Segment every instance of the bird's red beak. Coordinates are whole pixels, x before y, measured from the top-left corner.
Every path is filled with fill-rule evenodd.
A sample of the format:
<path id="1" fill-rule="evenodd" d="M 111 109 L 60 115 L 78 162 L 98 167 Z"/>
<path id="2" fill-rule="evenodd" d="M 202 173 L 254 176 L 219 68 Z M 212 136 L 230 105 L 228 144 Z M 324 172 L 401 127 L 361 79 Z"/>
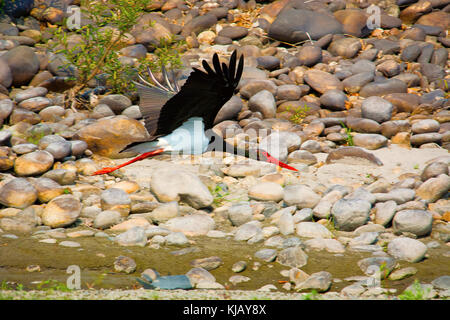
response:
<path id="1" fill-rule="evenodd" d="M 276 164 L 278 166 L 294 171 L 298 171 L 297 169 L 284 163 L 273 157 L 267 152 L 261 150 L 261 154 L 266 157 L 266 161 L 270 163 Z"/>

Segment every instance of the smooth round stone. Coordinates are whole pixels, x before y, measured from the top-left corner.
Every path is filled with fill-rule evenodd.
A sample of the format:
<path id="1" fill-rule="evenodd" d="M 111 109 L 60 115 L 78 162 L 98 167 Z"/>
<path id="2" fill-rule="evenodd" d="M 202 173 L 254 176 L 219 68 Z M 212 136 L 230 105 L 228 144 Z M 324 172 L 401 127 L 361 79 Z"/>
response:
<path id="1" fill-rule="evenodd" d="M 332 276 L 329 272 L 323 271 L 315 273 L 314 273 L 307 278 L 304 282 L 300 283 L 296 286 L 296 290 L 302 291 L 303 290 L 315 290 L 318 292 L 323 292 L 327 291 L 331 287 L 332 281 Z"/>
<path id="2" fill-rule="evenodd" d="M 412 62 L 416 61 L 420 54 L 422 49 L 419 45 L 415 44 L 413 44 L 404 48 L 400 56 L 401 60 L 408 62 Z"/>
<path id="3" fill-rule="evenodd" d="M 40 64 L 39 60 L 37 56 L 32 48 L 28 46 L 21 45 L 14 48 L 8 51 L 2 55 L 2 59 L 8 64 L 12 74 L 13 78 L 13 85 L 15 86 L 26 85 L 33 77 L 39 70 Z"/>
<path id="4" fill-rule="evenodd" d="M 442 134 L 435 132 L 431 133 L 429 133 L 415 134 L 411 136 L 410 141 L 411 145 L 416 146 L 418 146 L 429 143 L 435 143 L 440 144 L 442 139 Z"/>
<path id="5" fill-rule="evenodd" d="M 320 196 L 312 190 L 312 189 L 305 185 L 290 185 L 286 187 L 285 186 L 283 200 L 286 205 L 291 206 L 295 205 L 298 209 L 309 208 L 314 208 L 320 200 Z"/>
<path id="6" fill-rule="evenodd" d="M 263 182 L 255 185 L 250 188 L 248 194 L 251 199 L 262 201 L 273 201 L 278 202 L 282 200 L 284 195 L 283 188 L 279 184 L 272 182 Z"/>
<path id="7" fill-rule="evenodd" d="M 135 261 L 131 258 L 126 256 L 117 256 L 114 262 L 114 270 L 117 272 L 123 272 L 129 274 L 135 272 L 137 266 Z"/>
<path id="8" fill-rule="evenodd" d="M 411 127 L 411 129 L 414 134 L 418 134 L 434 132 L 438 132 L 440 128 L 440 124 L 438 121 L 431 119 L 425 119 L 414 123 Z"/>
<path id="9" fill-rule="evenodd" d="M 349 93 L 358 93 L 361 89 L 363 87 L 368 84 L 372 82 L 374 78 L 374 73 L 375 72 L 372 71 L 368 72 L 363 72 L 350 76 L 346 78 L 342 81 L 344 88 L 345 91 Z"/>
<path id="10" fill-rule="evenodd" d="M 241 87 L 239 91 L 240 91 L 241 96 L 247 99 L 248 99 L 257 93 L 263 90 L 267 90 L 268 91 L 274 95 L 277 91 L 277 87 L 272 81 L 268 80 L 257 80 L 259 79 L 250 81 Z"/>
<path id="11" fill-rule="evenodd" d="M 211 282 L 215 282 L 216 278 L 207 270 L 201 267 L 194 267 L 186 273 L 187 278 L 188 277 L 194 287 L 195 286 L 202 282 L 207 282 L 205 281 Z"/>
<path id="12" fill-rule="evenodd" d="M 349 246 L 353 246 L 370 245 L 375 243 L 378 239 L 378 232 L 364 232 L 360 235 L 352 239 L 348 244 Z"/>
<path id="13" fill-rule="evenodd" d="M 122 48 L 119 52 L 123 55 L 128 57 L 137 58 L 135 59 L 145 58 L 147 53 L 147 50 L 145 46 L 141 44 L 138 44 L 129 46 Z"/>
<path id="14" fill-rule="evenodd" d="M 390 201 L 382 202 L 378 202 L 375 206 L 376 213 L 375 216 L 375 223 L 385 226 L 389 224 L 392 220 L 396 212 L 397 206 L 396 202 L 392 200 L 388 200 Z"/>
<path id="15" fill-rule="evenodd" d="M 275 99 L 272 93 L 267 90 L 262 90 L 257 93 L 250 98 L 248 102 L 248 106 L 251 111 L 261 112 L 264 118 L 274 118 L 276 114 L 276 104 Z"/>
<path id="16" fill-rule="evenodd" d="M 14 106 L 13 102 L 9 99 L 4 99 L 0 100 L 0 119 L 3 120 L 9 117 L 9 116 L 13 110 Z M 4 131 L 3 129 L 2 131 Z"/>
<path id="17" fill-rule="evenodd" d="M 50 153 L 53 157 L 54 159 L 59 160 L 63 159 L 71 154 L 71 148 L 72 146 L 70 142 L 66 141 L 62 142 L 54 142 L 49 144 L 45 150 L 46 151 Z"/>
<path id="18" fill-rule="evenodd" d="M 375 63 L 369 60 L 365 59 L 358 58 L 358 60 L 349 68 L 353 75 L 354 75 L 362 73 L 374 73 L 376 69 L 376 67 Z"/>
<path id="19" fill-rule="evenodd" d="M 434 178 L 430 178 L 419 186 L 416 191 L 417 196 L 424 200 L 430 202 L 434 202 L 441 198 L 441 197 L 445 196 L 450 189 L 450 177 L 446 174 L 441 174 Z"/>
<path id="20" fill-rule="evenodd" d="M 318 122 L 312 122 L 303 128 L 303 132 L 304 132 L 309 136 L 318 136 L 324 131 L 325 127 L 324 123 L 322 122 L 316 121 Z"/>
<path id="21" fill-rule="evenodd" d="M 277 256 L 277 251 L 273 249 L 262 249 L 258 251 L 253 255 L 257 258 L 266 262 L 271 262 L 275 260 Z"/>
<path id="22" fill-rule="evenodd" d="M 419 271 L 414 267 L 408 267 L 397 270 L 396 270 L 389 275 L 389 280 L 395 281 L 404 279 L 411 276 L 416 274 Z"/>
<path id="23" fill-rule="evenodd" d="M 110 210 L 106 210 L 101 212 L 96 215 L 94 220 L 94 224 L 93 226 L 98 229 L 106 229 L 110 227 L 119 223 L 120 223 L 121 219 L 121 215 L 119 212 Z"/>
<path id="24" fill-rule="evenodd" d="M 346 95 L 340 90 L 329 90 L 323 94 L 320 98 L 320 103 L 327 108 L 334 111 L 339 111 L 346 110 L 346 104 L 345 104 L 348 99 Z"/>
<path id="25" fill-rule="evenodd" d="M 197 209 L 209 206 L 214 200 L 210 192 L 197 175 L 187 171 L 179 169 L 175 170 L 171 168 L 167 169 L 156 170 L 152 175 L 150 184 L 151 190 L 157 197 L 159 201 L 164 202 L 179 201 L 181 196 L 183 197 L 183 201 L 192 207 Z"/>
<path id="26" fill-rule="evenodd" d="M 128 216 L 131 208 L 131 200 L 129 196 L 126 192 L 121 189 L 114 188 L 110 188 L 102 192 L 101 197 L 101 206 L 102 210 L 112 210 L 117 211 L 124 217 Z"/>
<path id="27" fill-rule="evenodd" d="M 424 181 L 428 180 L 428 179 L 436 177 L 442 174 L 450 175 L 449 174 L 449 168 L 447 163 L 443 162 L 432 162 L 426 166 L 422 172 L 421 176 L 421 180 Z"/>
<path id="28" fill-rule="evenodd" d="M 131 106 L 132 104 L 131 100 L 127 97 L 123 95 L 119 94 L 112 94 L 104 97 L 100 99 L 98 103 L 100 104 L 104 104 L 108 105 L 111 109 L 111 110 L 117 114 L 119 114 L 127 108 Z"/>
<path id="29" fill-rule="evenodd" d="M 325 250 L 331 253 L 342 253 L 346 252 L 344 247 L 339 241 L 334 239 L 330 239 L 314 238 L 315 239 L 310 239 L 306 241 L 305 240 L 305 245 L 308 249 L 313 250 L 319 250 L 317 251 Z"/>
<path id="30" fill-rule="evenodd" d="M 258 67 L 271 71 L 277 69 L 279 69 L 280 65 L 280 59 L 276 57 L 272 56 L 262 56 L 256 58 L 258 65 Z"/>
<path id="31" fill-rule="evenodd" d="M 299 100 L 302 94 L 302 91 L 300 87 L 296 85 L 286 84 L 287 85 L 282 85 L 278 87 L 277 94 L 277 96 L 276 96 L 278 100 L 288 100 L 290 101 Z"/>
<path id="32" fill-rule="evenodd" d="M 239 39 L 244 37 L 248 35 L 248 29 L 244 27 L 234 26 L 226 26 L 220 31 L 219 31 L 218 35 L 221 36 L 230 38 L 234 40 L 235 39 Z"/>
<path id="33" fill-rule="evenodd" d="M 300 268 L 307 264 L 308 257 L 306 253 L 299 247 L 291 247 L 283 250 L 278 253 L 276 261 L 282 265 L 291 267 Z"/>
<path id="34" fill-rule="evenodd" d="M 308 140 L 304 142 L 303 142 L 300 147 L 301 150 L 305 150 L 310 152 L 313 153 L 318 153 L 322 151 L 322 148 L 319 142 L 315 140 Z"/>
<path id="35" fill-rule="evenodd" d="M 65 113 L 65 109 L 63 107 L 59 106 L 50 106 L 43 109 L 39 112 L 39 115 L 42 121 L 51 122 L 56 122 L 60 120 L 61 120 Z"/>
<path id="36" fill-rule="evenodd" d="M 58 244 L 61 246 L 66 247 L 70 247 L 74 248 L 81 247 L 81 246 L 78 242 L 72 241 L 63 241 Z"/>
<path id="37" fill-rule="evenodd" d="M 364 200 L 350 199 L 351 200 L 343 199 L 339 199 L 333 206 L 331 212 L 332 216 L 334 217 L 335 227 L 340 230 L 345 231 L 352 231 L 361 226 L 365 224 L 369 219 L 369 214 L 371 206 L 370 202 Z"/>
<path id="38" fill-rule="evenodd" d="M 202 268 L 208 271 L 216 269 L 221 265 L 223 264 L 223 262 L 221 258 L 217 256 L 211 256 L 213 257 L 202 258 L 193 260 L 189 263 L 194 267 L 198 268 Z"/>
<path id="39" fill-rule="evenodd" d="M 139 226 L 135 226 L 124 232 L 120 234 L 115 237 L 115 240 L 119 245 L 124 246 L 140 246 L 142 247 L 146 245 L 147 241 L 147 236 L 144 228 Z"/>
<path id="40" fill-rule="evenodd" d="M 427 247 L 421 241 L 409 238 L 401 237 L 402 238 L 397 238 L 390 241 L 388 245 L 388 254 L 397 259 L 402 260 L 408 261 L 413 263 L 421 261 L 424 257 L 427 251 Z"/>
<path id="41" fill-rule="evenodd" d="M 132 105 L 124 110 L 121 114 L 128 117 L 129 118 L 134 119 L 138 119 L 142 118 L 142 114 L 141 114 L 139 106 L 135 105 Z"/>
<path id="42" fill-rule="evenodd" d="M 53 228 L 57 228 L 64 227 L 70 225 L 75 222 L 80 215 L 81 211 L 81 204 L 78 199 L 71 195 L 61 195 L 51 200 L 44 209 L 44 210 L 41 216 L 43 224 L 49 226 Z"/>
<path id="43" fill-rule="evenodd" d="M 313 45 L 305 45 L 301 47 L 299 51 L 296 55 L 301 65 L 304 65 L 308 67 L 311 67 L 322 61 L 322 50 L 320 47 Z"/>
<path id="44" fill-rule="evenodd" d="M 427 78 L 430 83 L 437 80 L 443 79 L 445 76 L 445 72 L 444 68 L 438 65 L 431 63 L 421 63 L 421 73 Z"/>
<path id="45" fill-rule="evenodd" d="M 245 241 L 249 240 L 257 235 L 257 234 L 262 233 L 260 226 L 251 221 L 244 224 L 239 227 L 234 235 L 234 240 L 239 241 Z"/>
<path id="46" fill-rule="evenodd" d="M 33 97 L 35 98 L 30 98 L 23 101 L 18 104 L 19 107 L 30 111 L 37 112 L 38 112 L 51 105 L 52 101 L 50 99 L 43 97 Z"/>
<path id="47" fill-rule="evenodd" d="M 17 158 L 15 162 L 14 169 L 15 173 L 20 176 L 29 176 L 41 174 L 49 170 L 53 164 L 54 158 L 49 152 L 45 151 L 36 151 L 29 153 L 25 154 Z"/>
<path id="48" fill-rule="evenodd" d="M 81 140 L 72 140 L 70 141 L 71 147 L 71 154 L 76 157 L 83 155 L 86 150 L 87 150 L 88 146 L 86 142 Z"/>
<path id="49" fill-rule="evenodd" d="M 179 214 L 179 209 L 178 202 L 172 201 L 174 202 L 165 203 L 161 204 L 157 207 L 151 212 L 146 214 L 146 218 L 150 218 L 153 223 L 158 224 L 165 222 L 169 220 L 178 216 Z"/>
<path id="50" fill-rule="evenodd" d="M 227 45 L 232 44 L 233 40 L 230 38 L 221 36 L 217 36 L 214 40 L 214 43 L 218 45 Z"/>
<path id="51" fill-rule="evenodd" d="M 361 108 L 361 113 L 362 117 L 373 120 L 379 123 L 391 120 L 393 109 L 393 105 L 388 101 L 380 97 L 373 96 L 368 98 L 363 101 Z"/>
<path id="52" fill-rule="evenodd" d="M 56 197 L 64 194 L 65 189 L 56 182 L 53 180 L 48 178 L 42 177 L 39 178 L 32 182 L 36 189 L 38 193 L 38 198 L 40 202 L 45 203 L 49 202 L 51 200 Z"/>
<path id="53" fill-rule="evenodd" d="M 395 259 L 388 257 L 370 257 L 368 258 L 362 259 L 358 261 L 358 266 L 366 275 L 370 275 L 374 276 L 373 272 L 376 270 L 380 270 L 381 279 L 385 279 L 389 274 L 395 267 L 396 263 Z"/>
<path id="54" fill-rule="evenodd" d="M 377 198 L 377 202 L 380 202 L 392 200 L 396 202 L 399 205 L 409 201 L 413 200 L 416 194 L 417 193 L 413 190 L 408 188 L 396 188 L 389 191 L 391 192 L 385 193 L 379 193 L 375 194 L 376 198 Z"/>
<path id="55" fill-rule="evenodd" d="M 12 149 L 15 153 L 20 155 L 32 152 L 37 150 L 38 148 L 38 146 L 34 144 L 30 143 L 26 143 L 22 144 L 18 144 L 13 146 Z"/>
<path id="56" fill-rule="evenodd" d="M 232 271 L 236 273 L 243 272 L 247 267 L 247 262 L 243 261 L 239 261 L 235 263 L 234 263 L 231 269 Z"/>
<path id="57" fill-rule="evenodd" d="M 197 39 L 201 45 L 202 44 L 208 45 L 212 44 L 216 36 L 216 34 L 212 31 L 207 30 L 200 33 L 197 37 Z"/>
<path id="58" fill-rule="evenodd" d="M 339 79 L 335 76 L 329 73 L 322 71 L 314 69 L 310 69 L 305 73 L 304 78 L 305 82 L 309 85 L 315 90 L 322 94 L 329 90 L 335 89 L 343 91 L 343 85 Z"/>
<path id="59" fill-rule="evenodd" d="M 450 288 L 450 276 L 446 275 L 442 276 L 441 276 L 433 280 L 431 283 L 435 288 L 442 290 L 449 290 Z"/>
<path id="60" fill-rule="evenodd" d="M 213 219 L 209 216 L 205 214 L 194 214 L 185 216 L 173 218 L 169 220 L 160 226 L 168 229 L 173 232 L 181 232 L 187 235 L 191 236 L 206 235 L 207 233 L 215 228 L 215 223 Z"/>
<path id="61" fill-rule="evenodd" d="M 283 237 L 279 235 L 275 235 L 267 239 L 264 243 L 265 246 L 271 247 L 275 247 L 282 248 L 283 246 L 284 239 Z"/>
<path id="62" fill-rule="evenodd" d="M 243 104 L 242 100 L 238 97 L 237 96 L 233 96 L 232 98 L 225 103 L 219 111 L 214 121 L 214 124 L 217 124 L 223 121 L 235 119 L 241 110 L 242 110 Z"/>
<path id="63" fill-rule="evenodd" d="M 185 245 L 189 243 L 189 241 L 185 235 L 181 232 L 173 232 L 171 233 L 165 237 L 166 239 L 166 243 L 169 245 L 175 245 L 180 246 Z"/>
<path id="64" fill-rule="evenodd" d="M 357 54 L 361 49 L 361 43 L 358 39 L 350 38 L 343 38 L 332 41 L 332 42 L 328 48 L 329 52 L 336 56 L 341 56 L 344 58 L 350 59 L 356 56 Z"/>
<path id="65" fill-rule="evenodd" d="M 248 203 L 244 203 L 240 204 L 233 204 L 228 210 L 228 218 L 231 222 L 233 226 L 239 226 L 251 221 L 253 213 L 253 211 L 251 207 Z"/>
<path id="66" fill-rule="evenodd" d="M 377 71 L 381 72 L 384 76 L 388 77 L 392 77 L 397 75 L 400 73 L 401 69 L 399 64 L 394 60 L 387 60 L 377 65 Z"/>
<path id="67" fill-rule="evenodd" d="M 48 90 L 47 88 L 39 87 L 34 87 L 22 91 L 16 94 L 14 98 L 17 104 L 25 100 L 37 97 L 43 97 L 47 94 Z"/>
<path id="68" fill-rule="evenodd" d="M 358 147 L 362 147 L 370 150 L 374 150 L 387 146 L 388 140 L 387 138 L 382 135 L 378 134 L 364 134 L 360 133 L 353 136 L 354 145 Z"/>
<path id="69" fill-rule="evenodd" d="M 346 123 L 347 127 L 351 129 L 356 132 L 363 133 L 379 133 L 381 129 L 381 126 L 376 121 L 368 119 L 360 118 L 347 117 L 347 121 Z"/>
<path id="70" fill-rule="evenodd" d="M 331 232 L 324 226 L 318 223 L 312 222 L 301 222 L 296 225 L 296 234 L 301 237 L 314 238 L 332 238 L 333 236 Z"/>
<path id="71" fill-rule="evenodd" d="M 51 143 L 58 142 L 66 142 L 66 141 L 62 136 L 56 135 L 46 135 L 39 140 L 39 145 L 38 143 L 39 148 L 44 149 L 48 147 Z"/>
<path id="72" fill-rule="evenodd" d="M 41 177 L 43 177 L 49 178 L 55 181 L 60 185 L 69 185 L 74 184 L 74 182 L 76 178 L 76 172 L 74 171 L 63 169 L 56 169 L 48 171 Z"/>
<path id="73" fill-rule="evenodd" d="M 407 84 L 399 79 L 392 78 L 388 80 L 383 82 L 373 82 L 369 83 L 363 87 L 361 89 L 359 93 L 361 97 L 381 96 L 386 95 L 392 93 L 407 93 Z"/>
<path id="74" fill-rule="evenodd" d="M 390 138 L 394 136 L 400 132 L 405 132 L 409 131 L 410 125 L 408 120 L 396 120 L 392 121 L 387 121 L 381 124 L 381 132 L 385 137 Z"/>
<path id="75" fill-rule="evenodd" d="M 110 107 L 106 104 L 99 104 L 93 108 L 93 113 L 102 117 L 114 116 L 115 114 Z"/>
<path id="76" fill-rule="evenodd" d="M 291 152 L 288 156 L 288 163 L 301 163 L 309 165 L 312 165 L 317 163 L 317 158 L 310 152 L 306 150 L 297 150 L 293 152 Z"/>
<path id="77" fill-rule="evenodd" d="M 292 214 L 289 212 L 282 212 L 278 220 L 277 225 L 280 233 L 284 235 L 288 235 L 294 233 L 294 222 Z"/>

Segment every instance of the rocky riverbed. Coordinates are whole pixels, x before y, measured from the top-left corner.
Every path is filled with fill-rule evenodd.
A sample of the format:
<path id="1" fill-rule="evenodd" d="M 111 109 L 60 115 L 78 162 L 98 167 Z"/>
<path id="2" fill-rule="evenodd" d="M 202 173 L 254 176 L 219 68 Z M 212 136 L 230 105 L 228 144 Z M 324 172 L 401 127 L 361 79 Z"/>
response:
<path id="1" fill-rule="evenodd" d="M 55 40 L 51 26 L 61 22 L 67 5 L 80 6 L 79 1 L 15 1 L 14 7 L 6 0 L 6 14 L 0 15 L 0 260 L 0 297 L 93 299 L 184 298 L 250 299 L 255 295 L 272 299 L 301 299 L 312 292 L 325 299 L 398 299 L 405 291 L 415 298 L 447 299 L 450 294 L 450 155 L 449 62 L 448 57 L 450 9 L 449 1 L 236 1 L 155 1 L 136 24 L 121 51 L 121 63 L 137 64 L 139 56 L 154 59 L 155 41 L 170 35 L 185 41 L 181 52 L 182 76 L 217 52 L 225 61 L 236 48 L 245 58 L 245 69 L 236 95 L 225 104 L 216 119 L 214 130 L 229 142 L 243 148 L 258 145 L 299 171 L 278 168 L 272 164 L 220 152 L 194 156 L 160 156 L 138 162 L 107 175 L 91 176 L 98 169 L 130 160 L 116 158 L 125 145 L 148 138 L 138 106 L 139 100 L 134 92 L 100 93 L 94 90 L 104 84 L 92 81 L 85 108 L 74 109 L 67 99 L 71 75 L 60 69 L 62 56 L 46 44 Z M 178 288 L 174 276 L 182 276 L 194 291 L 144 290 L 136 279 L 145 276 L 151 281 Z M 79 267 L 81 290 L 62 293 L 69 280 L 68 266 Z M 371 29 L 372 5 L 379 9 L 380 26 Z M 78 46 L 80 39 L 75 32 L 68 33 L 69 40 Z"/>

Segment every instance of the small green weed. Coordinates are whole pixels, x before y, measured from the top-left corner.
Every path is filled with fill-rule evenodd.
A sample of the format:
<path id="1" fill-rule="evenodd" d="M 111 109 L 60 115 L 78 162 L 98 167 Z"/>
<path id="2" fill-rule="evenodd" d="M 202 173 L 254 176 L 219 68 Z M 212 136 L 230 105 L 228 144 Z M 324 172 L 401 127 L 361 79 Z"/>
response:
<path id="1" fill-rule="evenodd" d="M 411 290 L 406 290 L 400 295 L 397 297 L 401 300 L 428 300 L 427 296 L 430 290 L 429 288 L 425 290 L 422 287 L 419 281 L 419 280 L 416 279 L 413 284 L 413 286 Z"/>

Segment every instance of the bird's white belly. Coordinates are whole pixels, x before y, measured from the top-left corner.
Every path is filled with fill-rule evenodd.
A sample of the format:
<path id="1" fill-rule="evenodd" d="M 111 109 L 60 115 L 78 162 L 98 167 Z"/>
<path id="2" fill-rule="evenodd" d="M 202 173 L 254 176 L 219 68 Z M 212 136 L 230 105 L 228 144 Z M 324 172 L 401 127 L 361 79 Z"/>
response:
<path id="1" fill-rule="evenodd" d="M 158 139 L 157 147 L 163 147 L 167 153 L 168 152 L 187 154 L 203 154 L 207 149 L 209 141 L 205 134 L 203 119 L 199 117 L 194 117 L 189 119 L 171 133 Z"/>

